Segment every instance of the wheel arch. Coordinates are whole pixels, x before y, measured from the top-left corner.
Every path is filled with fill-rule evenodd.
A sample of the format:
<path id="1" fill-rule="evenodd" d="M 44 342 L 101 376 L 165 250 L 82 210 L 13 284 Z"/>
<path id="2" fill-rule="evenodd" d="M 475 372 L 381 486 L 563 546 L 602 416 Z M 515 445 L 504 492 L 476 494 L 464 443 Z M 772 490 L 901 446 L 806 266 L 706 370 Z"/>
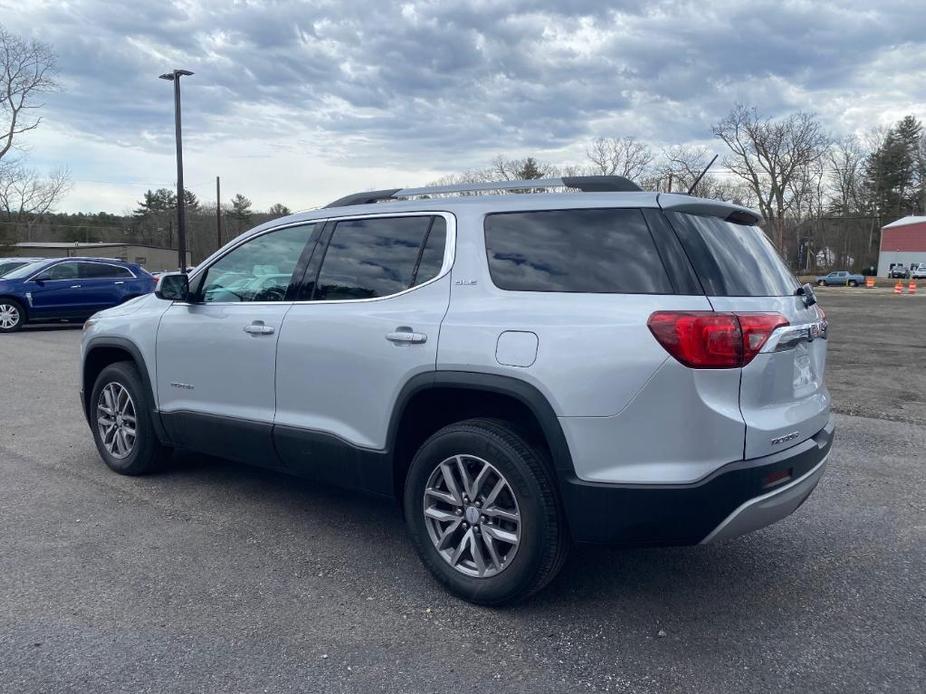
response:
<path id="1" fill-rule="evenodd" d="M 514 423 L 521 433 L 547 450 L 557 480 L 575 473 L 566 438 L 555 412 L 547 399 L 536 387 L 518 378 L 477 372 L 440 371 L 414 376 L 403 388 L 397 399 L 388 429 L 387 448 L 391 455 L 393 471 L 393 492 L 400 501 L 406 473 L 416 450 L 430 435 L 447 424 L 475 417 L 498 417 Z"/>
<path id="2" fill-rule="evenodd" d="M 13 302 L 21 308 L 23 315 L 23 322 L 28 320 L 30 304 L 21 297 L 11 294 L 0 294 L 0 302 L 7 301 Z"/>
<path id="3" fill-rule="evenodd" d="M 154 392 L 146 362 L 139 348 L 127 339 L 115 337 L 100 337 L 89 340 L 85 351 L 81 371 L 82 407 L 88 422 L 90 421 L 90 402 L 95 381 L 104 368 L 114 363 L 126 361 L 134 364 L 142 381 L 143 386 L 149 394 L 152 412 L 152 419 L 157 437 L 162 442 L 166 442 L 167 438 L 155 403 Z"/>

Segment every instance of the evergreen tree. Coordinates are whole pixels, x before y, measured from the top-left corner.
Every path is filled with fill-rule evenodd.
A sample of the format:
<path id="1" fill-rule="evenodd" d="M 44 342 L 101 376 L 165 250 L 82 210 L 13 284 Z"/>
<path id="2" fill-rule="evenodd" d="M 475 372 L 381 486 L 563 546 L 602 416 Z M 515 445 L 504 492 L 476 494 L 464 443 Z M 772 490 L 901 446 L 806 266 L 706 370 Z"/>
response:
<path id="1" fill-rule="evenodd" d="M 280 203 L 276 203 L 269 208 L 268 213 L 269 214 L 274 217 L 279 217 L 286 216 L 291 214 L 291 210 L 286 206 Z"/>
<path id="2" fill-rule="evenodd" d="M 923 130 L 922 125 L 914 116 L 906 116 L 887 132 L 879 145 L 868 158 L 865 168 L 865 184 L 868 204 L 872 212 L 880 216 L 884 224 L 909 214 L 923 214 L 924 190 L 926 183 L 926 172 L 924 163 Z"/>
<path id="3" fill-rule="evenodd" d="M 252 215 L 251 208 L 252 204 L 250 200 L 242 194 L 238 193 L 232 199 L 232 209 L 229 213 L 230 217 L 243 224 L 249 221 Z"/>

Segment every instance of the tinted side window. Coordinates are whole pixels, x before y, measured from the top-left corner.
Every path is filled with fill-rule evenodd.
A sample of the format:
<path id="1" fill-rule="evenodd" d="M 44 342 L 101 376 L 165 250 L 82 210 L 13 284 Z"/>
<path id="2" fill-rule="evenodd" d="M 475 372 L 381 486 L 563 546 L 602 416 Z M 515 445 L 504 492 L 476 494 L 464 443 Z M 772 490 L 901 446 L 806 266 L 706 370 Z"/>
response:
<path id="1" fill-rule="evenodd" d="M 236 248 L 209 267 L 199 290 L 199 295 L 204 302 L 234 302 L 285 301 L 295 267 L 306 244 L 312 235 L 315 224 L 308 224 L 266 233 L 251 240 Z"/>
<path id="2" fill-rule="evenodd" d="M 490 273 L 496 286 L 506 290 L 605 293 L 641 293 L 662 294 L 673 293 L 673 289 L 641 211 L 632 209 L 577 209 L 493 214 L 485 218 L 485 237 Z"/>
<path id="3" fill-rule="evenodd" d="M 336 224 L 323 260 L 313 298 L 317 300 L 340 300 L 374 298 L 392 295 L 412 286 L 420 249 L 433 218 L 426 216 L 348 220 Z"/>
<path id="4" fill-rule="evenodd" d="M 75 262 L 64 262 L 52 266 L 39 275 L 37 279 L 46 280 L 58 280 L 79 279 L 79 264 Z"/>
<path id="5" fill-rule="evenodd" d="M 133 276 L 131 272 L 124 268 L 116 266 L 100 263 L 93 263 L 85 262 L 79 264 L 79 269 L 80 277 L 84 279 L 131 279 Z"/>
<path id="6" fill-rule="evenodd" d="M 423 248 L 415 275 L 413 286 L 417 286 L 432 279 L 438 275 L 443 265 L 446 242 L 446 221 L 441 217 L 434 217 L 432 224 Z"/>
<path id="7" fill-rule="evenodd" d="M 667 217 L 676 231 L 700 279 L 706 294 L 710 296 L 787 296 L 793 294 L 799 284 L 760 227 L 732 223 L 717 217 L 703 216 L 677 212 L 668 212 Z"/>

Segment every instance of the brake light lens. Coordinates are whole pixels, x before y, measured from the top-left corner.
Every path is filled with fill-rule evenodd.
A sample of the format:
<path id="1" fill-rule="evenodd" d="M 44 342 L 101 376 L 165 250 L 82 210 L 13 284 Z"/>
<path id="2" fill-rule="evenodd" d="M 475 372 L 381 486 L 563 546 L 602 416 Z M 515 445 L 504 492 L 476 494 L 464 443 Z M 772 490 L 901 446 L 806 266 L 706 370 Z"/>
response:
<path id="1" fill-rule="evenodd" d="M 675 358 L 683 364 L 692 368 L 740 368 L 751 362 L 759 352 L 774 330 L 790 323 L 784 316 L 778 313 L 728 313 L 708 311 L 660 311 L 652 314 L 648 321 L 648 327 L 659 343 Z"/>

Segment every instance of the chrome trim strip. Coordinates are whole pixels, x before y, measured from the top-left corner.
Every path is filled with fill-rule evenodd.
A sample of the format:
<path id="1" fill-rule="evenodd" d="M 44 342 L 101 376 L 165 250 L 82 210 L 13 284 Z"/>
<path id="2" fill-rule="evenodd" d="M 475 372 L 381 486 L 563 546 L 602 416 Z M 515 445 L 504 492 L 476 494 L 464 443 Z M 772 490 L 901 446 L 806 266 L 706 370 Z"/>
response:
<path id="1" fill-rule="evenodd" d="M 811 479 L 826 463 L 830 455 L 829 451 L 820 462 L 809 471 L 800 477 L 783 486 L 774 489 L 767 493 L 757 497 L 752 498 L 741 505 L 730 514 L 706 537 L 698 544 L 708 544 L 726 527 L 745 511 L 756 505 L 783 493 Z"/>
<path id="2" fill-rule="evenodd" d="M 778 352 L 793 348 L 798 344 L 816 339 L 827 339 L 827 321 L 821 320 L 802 324 L 783 326 L 774 330 L 759 352 L 760 354 Z"/>
<path id="3" fill-rule="evenodd" d="M 400 212 L 395 212 L 333 216 L 320 219 L 304 220 L 280 225 L 243 238 L 226 249 L 219 255 L 211 259 L 209 265 L 200 264 L 190 276 L 190 284 L 202 272 L 206 271 L 227 254 L 249 241 L 269 233 L 287 228 L 317 224 L 324 224 L 329 221 L 349 221 L 357 219 L 406 217 L 413 216 L 440 216 L 445 220 L 447 231 L 443 262 L 440 272 L 433 278 L 423 283 L 388 296 L 358 299 L 306 301 L 262 302 L 214 302 L 193 304 L 188 302 L 173 302 L 178 305 L 191 306 L 233 306 L 246 305 L 251 306 L 268 305 L 279 306 L 284 304 L 295 305 L 310 305 L 356 303 L 380 301 L 397 297 L 420 289 L 438 281 L 448 275 L 455 260 L 457 219 L 452 213 L 441 211 L 418 211 Z"/>

